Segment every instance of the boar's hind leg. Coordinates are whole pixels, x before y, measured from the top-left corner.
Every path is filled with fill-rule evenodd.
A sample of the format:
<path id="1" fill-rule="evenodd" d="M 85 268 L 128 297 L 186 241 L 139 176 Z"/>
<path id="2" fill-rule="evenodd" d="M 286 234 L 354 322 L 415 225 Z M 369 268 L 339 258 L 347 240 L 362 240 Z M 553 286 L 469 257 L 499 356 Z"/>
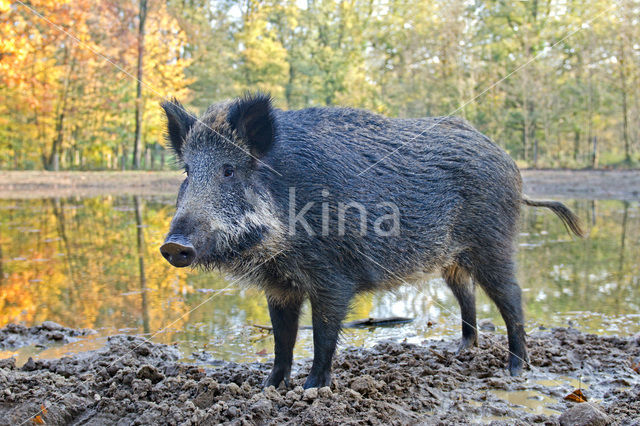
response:
<path id="1" fill-rule="evenodd" d="M 293 351 L 296 339 L 298 328 L 298 323 L 302 302 L 302 297 L 289 300 L 283 302 L 274 300 L 268 297 L 268 306 L 273 329 L 275 345 L 274 346 L 275 358 L 273 368 L 270 374 L 264 384 L 265 387 L 272 386 L 278 387 L 283 380 L 286 387 L 289 387 L 290 374 L 293 357 Z"/>
<path id="2" fill-rule="evenodd" d="M 473 346 L 477 346 L 476 308 L 475 297 L 475 286 L 466 270 L 457 265 L 453 265 L 443 269 L 442 274 L 445 281 L 454 294 L 460 306 L 462 322 L 462 339 L 457 352 L 458 354 Z"/>
<path id="3" fill-rule="evenodd" d="M 309 388 L 329 386 L 331 381 L 331 364 L 341 328 L 341 324 L 348 311 L 353 293 L 349 291 L 344 291 L 339 288 L 316 291 L 310 298 L 312 310 L 313 337 L 314 347 L 314 357 L 312 367 L 304 385 L 305 389 Z M 349 284 L 341 288 L 350 288 Z"/>
<path id="4" fill-rule="evenodd" d="M 524 318 L 521 300 L 521 290 L 515 278 L 513 261 L 509 260 L 501 262 L 497 261 L 497 257 L 490 260 L 485 257 L 487 263 L 476 265 L 475 277 L 484 290 L 497 306 L 505 322 L 507 327 L 509 354 L 509 370 L 512 376 L 516 376 L 520 374 L 524 366 L 528 361 L 526 347 L 524 325 Z"/>

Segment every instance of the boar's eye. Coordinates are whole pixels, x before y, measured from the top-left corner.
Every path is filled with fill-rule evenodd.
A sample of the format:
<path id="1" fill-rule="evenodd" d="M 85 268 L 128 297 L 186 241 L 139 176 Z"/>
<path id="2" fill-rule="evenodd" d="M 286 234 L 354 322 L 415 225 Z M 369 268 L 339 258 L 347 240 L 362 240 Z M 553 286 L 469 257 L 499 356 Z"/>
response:
<path id="1" fill-rule="evenodd" d="M 229 178 L 233 176 L 234 174 L 234 169 L 232 166 L 228 165 L 224 165 L 223 168 L 223 175 L 224 177 Z"/>

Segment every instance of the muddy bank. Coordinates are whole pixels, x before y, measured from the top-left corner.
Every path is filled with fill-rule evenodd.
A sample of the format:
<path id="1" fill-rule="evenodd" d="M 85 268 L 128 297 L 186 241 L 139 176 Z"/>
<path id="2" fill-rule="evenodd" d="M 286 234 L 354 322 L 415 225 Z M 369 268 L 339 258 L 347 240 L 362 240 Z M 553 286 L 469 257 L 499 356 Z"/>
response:
<path id="1" fill-rule="evenodd" d="M 224 424 L 459 424 L 490 420 L 496 424 L 571 423 L 581 416 L 619 424 L 640 424 L 640 375 L 632 368 L 640 359 L 640 337 L 624 338 L 589 335 L 568 328 L 535 332 L 528 338 L 532 369 L 519 378 L 508 377 L 504 368 L 507 357 L 505 336 L 489 333 L 481 334 L 480 347 L 458 357 L 453 356 L 457 341 L 425 341 L 420 345 L 386 342 L 369 349 L 342 347 L 334 361 L 333 387 L 303 391 L 301 387 L 262 391 L 260 384 L 266 376 L 270 366 L 262 363 L 240 364 L 216 361 L 213 354 L 196 354 L 195 358 L 208 360 L 206 366 L 179 362 L 181 356 L 175 347 L 151 343 L 138 337 L 114 335 L 103 349 L 56 360 L 31 360 L 18 369 L 9 359 L 0 363 L 0 417 L 2 424 L 19 424 L 36 415 L 35 423 L 58 424 Z M 583 391 L 593 406 L 565 401 L 563 397 L 573 391 L 581 375 Z M 294 365 L 293 385 L 301 385 L 310 366 L 307 360 Z"/>
<path id="2" fill-rule="evenodd" d="M 154 195 L 176 194 L 183 177 L 180 171 L 146 172 L 129 171 L 125 172 L 54 172 L 32 171 L 3 171 L 3 177 L 0 183 L 0 198 L 9 199 L 17 199 L 82 196 L 87 197 L 111 194 Z M 523 170 L 524 190 L 527 195 L 566 198 L 640 200 L 640 170 Z"/>
<path id="3" fill-rule="evenodd" d="M 25 199 L 59 197 L 89 197 L 114 194 L 135 195 L 153 195 L 176 194 L 183 177 L 180 171 L 147 172 L 143 171 L 109 172 L 98 171 L 92 172 L 58 172 L 36 171 L 2 171 L 3 176 L 0 185 L 0 198 L 7 199 Z"/>
<path id="4" fill-rule="evenodd" d="M 640 170 L 521 170 L 524 184 L 524 192 L 531 196 L 538 196 L 583 199 L 611 199 L 632 201 L 640 199 Z"/>
<path id="5" fill-rule="evenodd" d="M 93 330 L 89 329 L 73 329 L 64 327 L 61 325 L 52 321 L 46 321 L 39 325 L 30 327 L 19 324 L 10 324 L 0 330 L 0 350 L 3 350 L 31 345 L 38 347 L 47 347 L 52 344 L 69 343 L 77 341 L 82 337 L 97 333 Z"/>

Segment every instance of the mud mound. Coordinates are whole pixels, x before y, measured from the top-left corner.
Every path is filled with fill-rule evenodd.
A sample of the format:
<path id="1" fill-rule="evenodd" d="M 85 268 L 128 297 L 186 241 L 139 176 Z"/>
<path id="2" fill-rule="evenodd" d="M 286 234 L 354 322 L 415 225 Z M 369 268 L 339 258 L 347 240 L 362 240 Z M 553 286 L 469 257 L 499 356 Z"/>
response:
<path id="1" fill-rule="evenodd" d="M 563 423 L 584 416 L 594 416 L 620 424 L 637 424 L 640 417 L 640 375 L 632 368 L 640 359 L 640 343 L 632 338 L 600 337 L 566 329 L 557 329 L 529 336 L 529 345 L 533 368 L 522 377 L 512 378 L 506 374 L 506 339 L 502 335 L 482 334 L 480 346 L 458 357 L 453 356 L 455 341 L 428 341 L 422 346 L 398 343 L 382 343 L 370 349 L 344 347 L 335 358 L 333 386 L 303 391 L 300 386 L 290 389 L 260 388 L 271 366 L 259 363 L 241 364 L 217 361 L 214 367 L 177 362 L 180 355 L 175 347 L 151 343 L 133 336 L 113 336 L 102 349 L 55 360 L 32 360 L 19 369 L 9 360 L 0 364 L 0 423 L 19 424 L 38 414 L 35 423 L 58 424 L 214 424 L 223 423 L 246 424 L 456 424 L 492 420 L 498 424 L 560 423 L 560 414 L 564 412 Z M 561 377 L 574 378 L 580 375 L 586 384 L 584 392 L 595 405 L 575 410 L 576 404 L 562 399 L 574 389 L 565 382 L 557 381 Z M 540 413 L 509 402 L 503 396 L 524 393 L 544 398 L 546 408 Z M 306 361 L 296 365 L 292 380 L 295 385 L 302 385 L 310 364 Z"/>
<path id="2" fill-rule="evenodd" d="M 81 337 L 97 333 L 93 330 L 89 329 L 82 329 L 78 330 L 64 327 L 61 325 L 52 321 L 46 321 L 39 325 L 31 327 L 26 327 L 20 324 L 10 324 L 0 330 L 0 350 L 6 350 L 31 345 L 35 345 L 41 347 L 46 347 L 55 343 L 70 343 L 76 341 Z"/>

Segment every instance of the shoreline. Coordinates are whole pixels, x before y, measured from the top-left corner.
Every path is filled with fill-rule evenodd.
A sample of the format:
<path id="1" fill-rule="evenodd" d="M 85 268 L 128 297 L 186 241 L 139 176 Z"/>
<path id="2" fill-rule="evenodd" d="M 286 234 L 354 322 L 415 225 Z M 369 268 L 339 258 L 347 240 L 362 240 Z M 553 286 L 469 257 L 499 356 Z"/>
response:
<path id="1" fill-rule="evenodd" d="M 0 199 L 62 198 L 67 197 L 89 197 L 105 195 L 175 195 L 184 176 L 181 171 L 115 171 L 111 172 L 103 171 L 87 172 L 3 171 L 0 183 Z M 566 199 L 612 199 L 632 201 L 640 200 L 640 170 L 570 170 L 526 169 L 522 171 L 524 193 L 531 197 L 554 197 Z"/>

